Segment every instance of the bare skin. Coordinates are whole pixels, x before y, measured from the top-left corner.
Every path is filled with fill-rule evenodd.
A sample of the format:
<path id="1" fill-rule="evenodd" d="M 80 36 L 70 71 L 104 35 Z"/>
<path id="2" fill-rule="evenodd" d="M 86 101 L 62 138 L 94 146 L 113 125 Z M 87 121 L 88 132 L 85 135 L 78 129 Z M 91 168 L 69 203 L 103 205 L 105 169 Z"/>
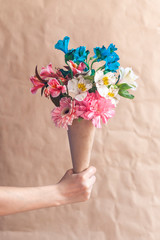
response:
<path id="1" fill-rule="evenodd" d="M 22 212 L 43 208 L 53 207 L 68 204 L 85 201 L 89 199 L 90 197 L 93 185 L 95 183 L 96 177 L 95 178 L 96 168 L 94 167 L 89 167 L 88 169 L 78 174 L 74 174 L 72 169 L 68 170 L 63 177 L 57 184 L 39 187 L 27 187 L 23 188 L 17 187 L 0 187 L 0 216 L 2 216 Z"/>

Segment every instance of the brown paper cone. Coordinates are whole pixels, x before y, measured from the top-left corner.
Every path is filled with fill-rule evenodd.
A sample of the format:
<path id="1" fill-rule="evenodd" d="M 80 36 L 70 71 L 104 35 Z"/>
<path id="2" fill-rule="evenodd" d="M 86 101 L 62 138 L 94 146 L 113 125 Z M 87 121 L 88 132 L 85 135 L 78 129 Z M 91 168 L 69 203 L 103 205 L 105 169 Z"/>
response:
<path id="1" fill-rule="evenodd" d="M 71 157 L 72 159 L 73 169 L 75 173 L 78 173 L 84 170 L 89 167 L 91 153 L 94 137 L 95 128 L 92 123 L 91 121 L 86 120 L 82 119 L 81 121 L 75 120 L 74 120 L 72 125 L 68 127 L 68 135 L 70 147 Z"/>

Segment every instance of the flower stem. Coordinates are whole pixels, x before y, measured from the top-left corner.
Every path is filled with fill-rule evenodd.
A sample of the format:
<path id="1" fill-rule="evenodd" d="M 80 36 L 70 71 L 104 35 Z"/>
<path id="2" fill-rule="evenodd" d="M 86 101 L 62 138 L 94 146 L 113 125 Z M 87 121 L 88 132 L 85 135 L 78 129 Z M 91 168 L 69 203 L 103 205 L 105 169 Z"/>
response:
<path id="1" fill-rule="evenodd" d="M 88 69 L 89 69 L 89 66 L 87 62 L 84 62 Z"/>
<path id="2" fill-rule="evenodd" d="M 97 61 L 98 57 L 92 62 L 91 67 L 91 71 L 92 69 L 93 64 Z"/>
<path id="3" fill-rule="evenodd" d="M 104 69 L 104 65 L 100 67 L 96 70 L 96 72 L 101 69 L 101 70 Z"/>
<path id="4" fill-rule="evenodd" d="M 90 57 L 87 63 L 88 63 L 89 66 L 89 62 L 94 58 L 92 57 Z"/>

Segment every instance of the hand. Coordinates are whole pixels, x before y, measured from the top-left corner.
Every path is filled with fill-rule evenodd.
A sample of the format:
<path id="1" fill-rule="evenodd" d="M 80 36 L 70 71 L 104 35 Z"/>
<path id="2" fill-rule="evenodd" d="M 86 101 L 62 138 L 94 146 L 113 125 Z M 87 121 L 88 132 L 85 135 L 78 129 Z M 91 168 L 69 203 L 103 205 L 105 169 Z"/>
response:
<path id="1" fill-rule="evenodd" d="M 90 197 L 93 185 L 95 183 L 96 179 L 96 178 L 94 174 L 96 173 L 96 168 L 92 166 L 85 170 L 83 172 L 74 174 L 72 169 L 68 170 L 66 173 L 57 185 L 59 194 L 60 194 L 60 200 L 59 205 L 73 203 L 78 202 L 82 202 L 88 200 Z"/>

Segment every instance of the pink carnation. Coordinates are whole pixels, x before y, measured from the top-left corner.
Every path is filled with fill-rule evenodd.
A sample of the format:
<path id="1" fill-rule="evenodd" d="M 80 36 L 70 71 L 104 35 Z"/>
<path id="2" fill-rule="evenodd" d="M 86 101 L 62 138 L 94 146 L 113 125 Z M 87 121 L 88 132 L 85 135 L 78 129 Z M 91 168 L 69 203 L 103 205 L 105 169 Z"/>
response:
<path id="1" fill-rule="evenodd" d="M 77 114 L 79 116 L 87 120 L 92 120 L 93 125 L 98 128 L 101 128 L 101 119 L 103 123 L 107 123 L 108 119 L 114 116 L 115 112 L 114 110 L 115 106 L 112 103 L 110 99 L 105 99 L 105 98 L 100 96 L 98 92 L 97 91 L 94 93 L 88 93 L 86 98 L 82 101 L 77 101 L 76 103 L 78 107 Z"/>
<path id="2" fill-rule="evenodd" d="M 72 125 L 73 120 L 78 118 L 76 112 L 76 110 L 75 101 L 72 101 L 71 98 L 63 97 L 60 101 L 60 107 L 57 107 L 53 109 L 51 113 L 52 117 L 52 119 L 57 127 L 62 127 L 66 129 L 68 129 L 68 125 Z"/>

